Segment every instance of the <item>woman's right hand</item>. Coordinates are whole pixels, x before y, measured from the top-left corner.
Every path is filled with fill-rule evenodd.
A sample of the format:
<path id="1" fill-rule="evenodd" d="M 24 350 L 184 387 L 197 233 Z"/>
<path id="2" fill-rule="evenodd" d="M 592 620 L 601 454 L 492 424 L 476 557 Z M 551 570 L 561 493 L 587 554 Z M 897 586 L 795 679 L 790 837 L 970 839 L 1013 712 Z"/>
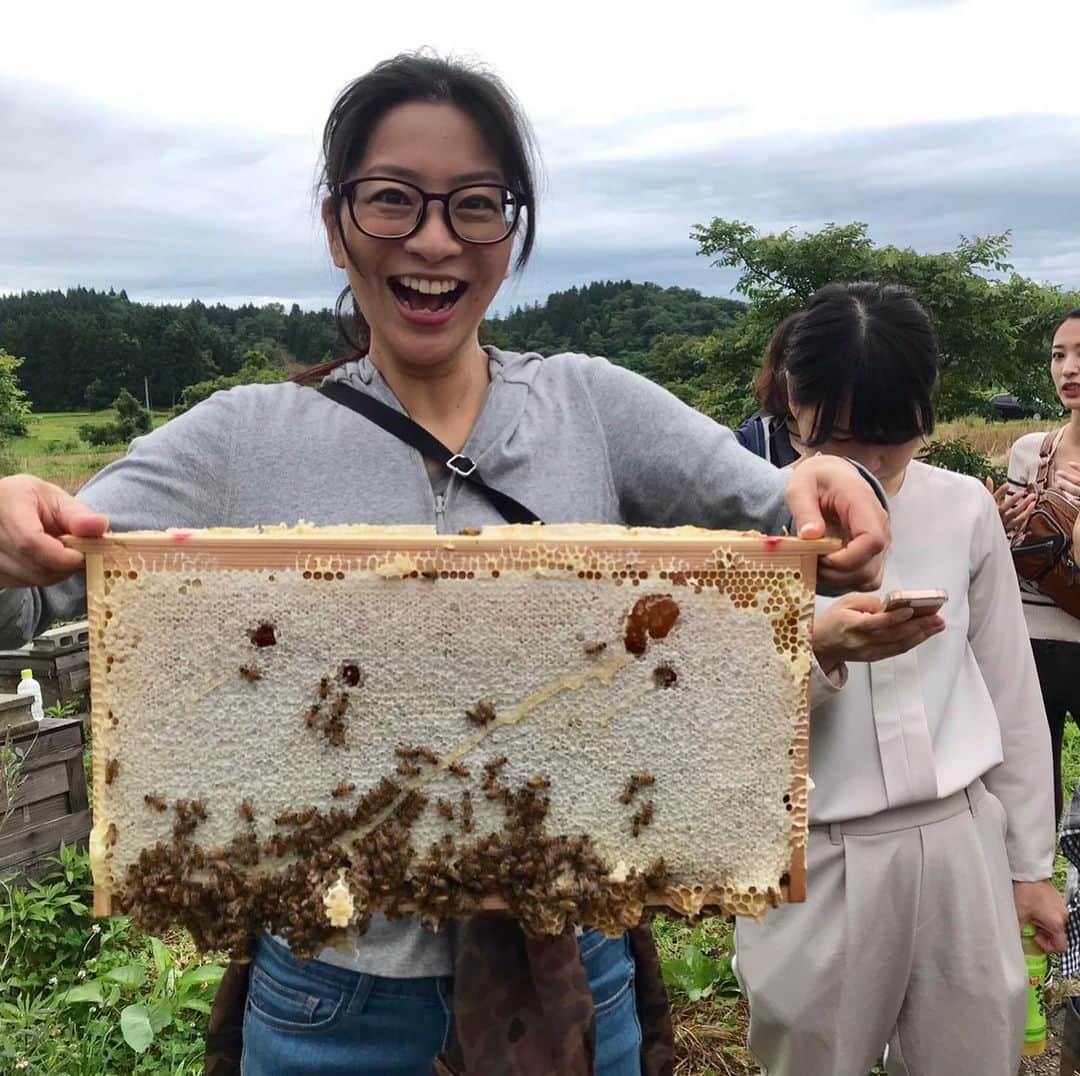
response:
<path id="1" fill-rule="evenodd" d="M 0 479 L 0 587 L 20 587 L 50 585 L 59 582 L 78 571 L 83 565 L 83 555 L 63 545 L 58 536 L 69 534 L 84 537 L 100 537 L 107 529 L 109 521 L 58 487 L 30 475 L 22 474 Z"/>
<path id="2" fill-rule="evenodd" d="M 829 608 L 814 618 L 812 643 L 815 657 L 824 672 L 830 673 L 844 662 L 871 662 L 896 656 L 909 650 L 945 629 L 944 619 L 939 614 L 914 616 L 914 610 L 908 607 L 886 612 L 880 597 L 870 594 L 850 593 L 836 600 Z"/>
<path id="3" fill-rule="evenodd" d="M 992 478 L 987 477 L 985 481 L 986 488 L 994 498 L 1005 530 L 1010 536 L 1022 529 L 1031 513 L 1035 502 L 1035 493 L 1024 488 L 1010 494 L 1007 482 L 995 489 Z"/>

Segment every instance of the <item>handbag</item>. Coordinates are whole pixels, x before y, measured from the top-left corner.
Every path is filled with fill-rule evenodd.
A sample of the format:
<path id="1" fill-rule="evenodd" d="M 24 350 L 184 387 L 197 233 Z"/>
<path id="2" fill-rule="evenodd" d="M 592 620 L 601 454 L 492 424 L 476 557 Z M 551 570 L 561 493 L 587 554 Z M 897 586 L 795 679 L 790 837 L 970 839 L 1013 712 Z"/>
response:
<path id="1" fill-rule="evenodd" d="M 1026 522 L 1012 537 L 1011 551 L 1018 576 L 1072 615 L 1080 618 L 1080 580 L 1073 541 L 1080 502 L 1047 485 L 1050 467 L 1063 430 L 1046 434 L 1040 448 L 1039 465 L 1035 480 L 1028 489 L 1035 494 L 1035 502 Z"/>

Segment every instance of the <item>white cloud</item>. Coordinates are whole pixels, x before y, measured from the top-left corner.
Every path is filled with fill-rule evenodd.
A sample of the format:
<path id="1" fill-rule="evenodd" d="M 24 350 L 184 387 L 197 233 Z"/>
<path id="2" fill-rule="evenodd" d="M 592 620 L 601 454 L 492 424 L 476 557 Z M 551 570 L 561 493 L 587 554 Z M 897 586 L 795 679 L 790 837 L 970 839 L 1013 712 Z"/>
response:
<path id="1" fill-rule="evenodd" d="M 1054 42 L 1076 40 L 1080 14 L 1076 0 L 1026 0 L 1022 19 L 1007 0 L 863 0 L 774 0 L 765 4 L 686 3 L 667 7 L 560 0 L 514 10 L 511 20 L 426 0 L 395 6 L 189 3 L 181 7 L 123 2 L 97 7 L 60 0 L 47 6 L 17 5 L 5 10 L 5 77 L 0 83 L 0 139 L 14 150 L 0 159 L 0 292 L 80 284 L 125 287 L 133 297 L 330 301 L 338 288 L 310 202 L 322 122 L 340 86 L 388 54 L 425 44 L 492 63 L 518 94 L 536 125 L 550 178 L 534 264 L 504 290 L 500 305 L 542 297 L 548 290 L 600 276 L 630 276 L 724 292 L 731 283 L 695 255 L 689 227 L 718 214 L 748 219 L 763 229 L 865 218 L 878 239 L 940 250 L 954 245 L 957 235 L 1015 229 L 1018 268 L 1080 285 L 1080 224 L 1074 229 L 1080 106 Z"/>

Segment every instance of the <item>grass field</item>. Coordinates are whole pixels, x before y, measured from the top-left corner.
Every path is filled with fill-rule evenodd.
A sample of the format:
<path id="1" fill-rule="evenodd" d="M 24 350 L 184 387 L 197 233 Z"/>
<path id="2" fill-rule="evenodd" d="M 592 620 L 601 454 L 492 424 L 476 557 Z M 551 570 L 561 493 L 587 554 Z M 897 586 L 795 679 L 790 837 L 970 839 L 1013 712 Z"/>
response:
<path id="1" fill-rule="evenodd" d="M 969 416 L 964 418 L 939 424 L 933 435 L 934 439 L 949 440 L 962 437 L 970 443 L 972 447 L 985 456 L 998 468 L 1005 469 L 1010 447 L 1018 438 L 1028 433 L 1048 430 L 1062 424 L 1063 420 L 1043 419 L 1039 421 L 1027 420 L 1016 420 L 1005 422 L 989 422 L 979 417 Z"/>
<path id="2" fill-rule="evenodd" d="M 111 421 L 117 417 L 112 409 L 95 412 L 76 412 L 44 413 L 33 416 L 28 436 L 14 440 L 8 449 L 16 471 L 30 473 L 54 483 L 74 493 L 100 469 L 124 453 L 125 446 L 110 446 L 92 447 L 80 441 L 77 428 L 86 423 L 98 424 Z M 161 425 L 169 419 L 168 412 L 154 412 L 153 426 Z"/>

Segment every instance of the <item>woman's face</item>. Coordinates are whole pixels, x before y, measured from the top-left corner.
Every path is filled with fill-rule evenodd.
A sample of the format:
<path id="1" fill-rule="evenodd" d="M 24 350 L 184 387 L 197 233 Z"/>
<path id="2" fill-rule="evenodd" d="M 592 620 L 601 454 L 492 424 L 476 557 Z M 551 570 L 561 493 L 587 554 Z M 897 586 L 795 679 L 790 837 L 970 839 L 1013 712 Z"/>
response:
<path id="1" fill-rule="evenodd" d="M 878 479 L 887 494 L 893 495 L 901 488 L 906 470 L 922 443 L 922 437 L 916 437 L 899 444 L 880 444 L 856 439 L 848 432 L 850 421 L 850 402 L 840 408 L 830 438 L 815 447 L 799 447 L 802 455 L 812 455 L 817 452 L 849 458 L 859 463 Z M 818 408 L 814 406 L 800 406 L 792 402 L 791 411 L 799 430 L 799 436 L 804 445 L 812 437 Z"/>
<path id="2" fill-rule="evenodd" d="M 1072 411 L 1080 411 L 1080 318 L 1069 318 L 1056 331 L 1052 344 L 1051 363 L 1051 372 L 1056 390 L 1063 406 Z"/>
<path id="3" fill-rule="evenodd" d="M 358 231 L 343 199 L 338 219 L 323 213 L 333 263 L 346 271 L 355 299 L 371 331 L 371 355 L 376 363 L 387 362 L 417 374 L 433 373 L 478 349 L 478 328 L 507 273 L 514 239 L 488 245 L 471 244 L 460 241 L 447 229 L 442 202 L 431 202 L 417 232 L 404 239 L 377 239 Z M 345 179 L 379 176 L 398 177 L 430 193 L 445 192 L 468 183 L 506 183 L 497 158 L 472 119 L 454 105 L 411 101 L 388 112 L 373 130 L 364 157 Z M 448 287 L 448 283 L 457 285 L 448 302 L 431 298 Z"/>

